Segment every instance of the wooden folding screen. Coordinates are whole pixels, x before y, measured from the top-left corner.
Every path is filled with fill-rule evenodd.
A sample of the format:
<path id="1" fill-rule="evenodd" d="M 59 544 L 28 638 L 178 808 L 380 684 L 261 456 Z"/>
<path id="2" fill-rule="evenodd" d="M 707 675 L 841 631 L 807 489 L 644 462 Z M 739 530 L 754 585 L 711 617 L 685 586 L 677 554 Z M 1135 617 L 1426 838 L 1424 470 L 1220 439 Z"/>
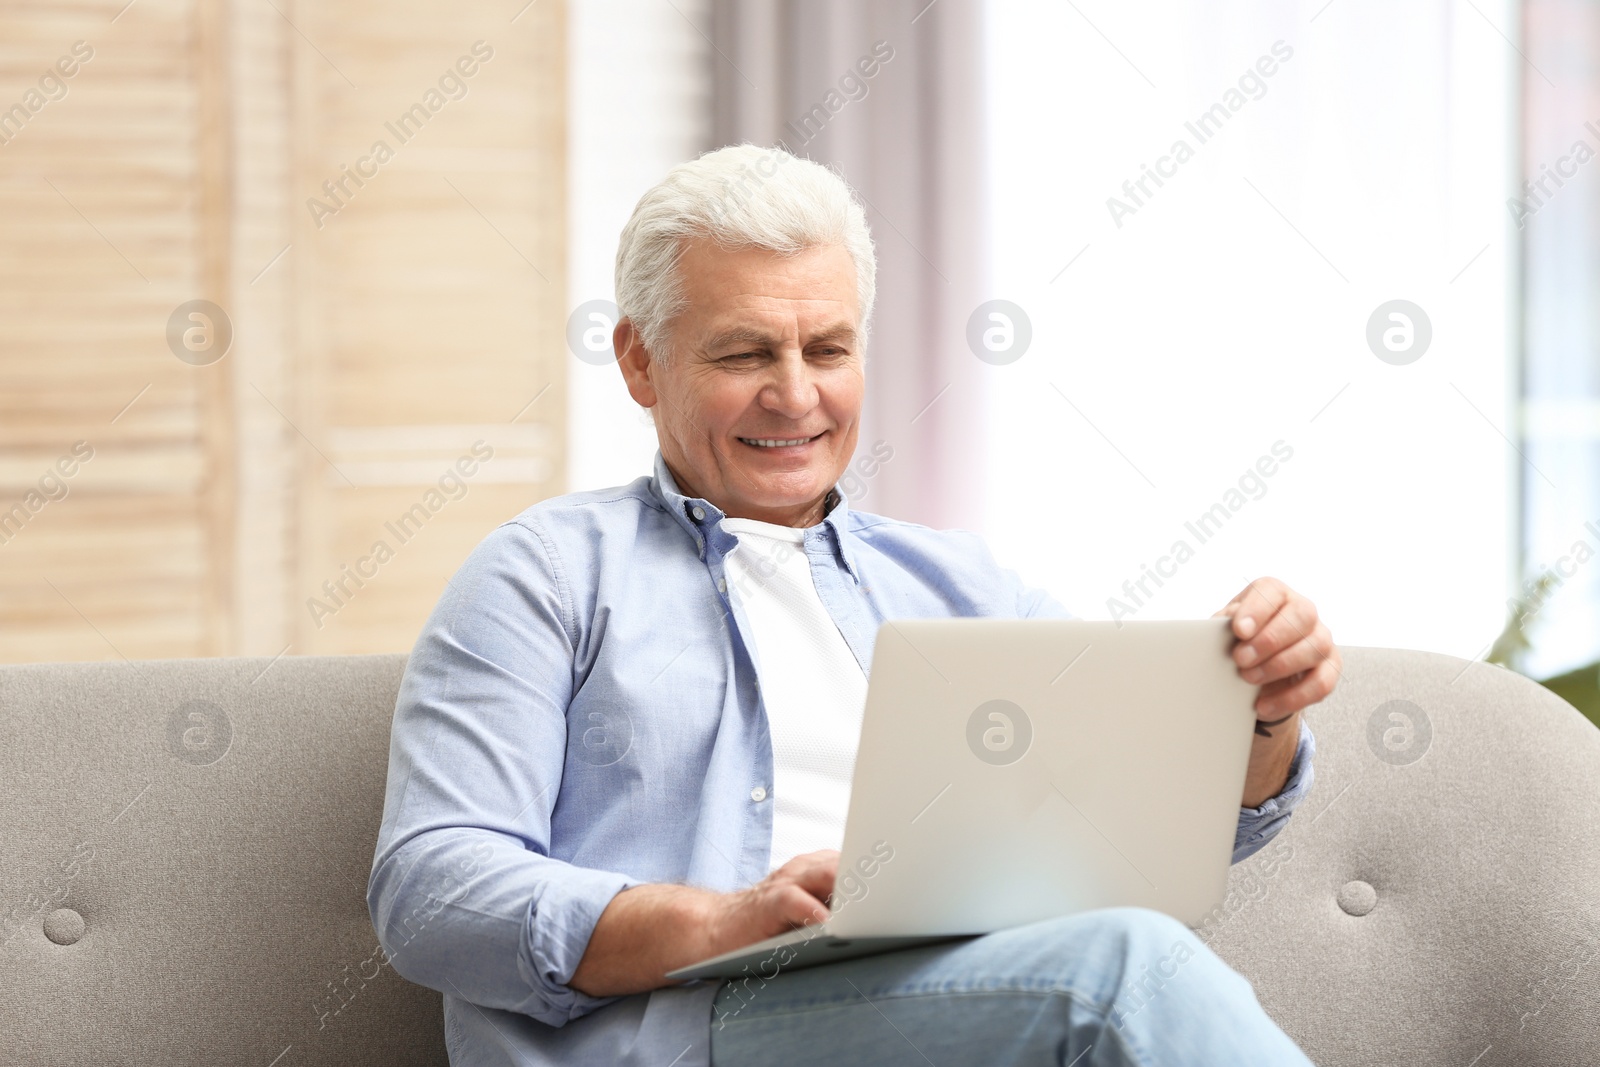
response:
<path id="1" fill-rule="evenodd" d="M 10 661 L 405 650 L 459 561 L 495 525 L 565 486 L 564 10 L 558 0 L 485 4 L 312 0 L 12 0 L 0 16 L 0 659 Z"/>

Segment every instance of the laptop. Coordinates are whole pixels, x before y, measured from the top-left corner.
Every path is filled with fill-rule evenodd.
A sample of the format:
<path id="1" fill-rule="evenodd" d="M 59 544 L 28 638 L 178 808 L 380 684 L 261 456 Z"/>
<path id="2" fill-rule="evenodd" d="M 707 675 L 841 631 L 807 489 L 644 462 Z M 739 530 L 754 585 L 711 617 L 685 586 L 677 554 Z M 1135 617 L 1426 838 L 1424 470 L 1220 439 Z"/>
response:
<path id="1" fill-rule="evenodd" d="M 760 975 L 994 931 L 1097 908 L 1128 905 L 1153 908 L 1195 927 L 1224 899 L 1255 721 L 1255 688 L 1236 674 L 1230 620 L 1096 622 L 964 618 L 886 621 L 878 631 L 844 838 L 827 920 L 668 973 L 672 980 Z"/>

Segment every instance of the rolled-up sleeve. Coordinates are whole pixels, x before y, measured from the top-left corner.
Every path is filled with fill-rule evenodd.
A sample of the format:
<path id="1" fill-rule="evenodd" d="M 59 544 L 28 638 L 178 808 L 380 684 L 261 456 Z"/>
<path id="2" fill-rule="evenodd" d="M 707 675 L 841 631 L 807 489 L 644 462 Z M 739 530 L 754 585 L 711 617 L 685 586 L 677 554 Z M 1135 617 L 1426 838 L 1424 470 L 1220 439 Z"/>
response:
<path id="1" fill-rule="evenodd" d="M 1291 764 L 1285 785 L 1280 793 L 1254 808 L 1241 807 L 1232 860 L 1235 865 L 1258 851 L 1283 829 L 1293 812 L 1312 787 L 1314 776 L 1315 739 L 1302 715 L 1296 752 Z"/>
<path id="2" fill-rule="evenodd" d="M 385 807 L 368 888 L 368 907 L 380 943 L 397 973 L 420 984 L 490 1007 L 516 1011 L 555 1027 L 611 1002 L 579 993 L 568 986 L 603 911 L 617 893 L 640 882 L 622 873 L 580 867 L 552 857 L 551 826 L 567 749 L 567 710 L 573 691 L 574 618 L 558 560 L 535 527 L 509 522 L 487 537 L 452 579 L 420 635 L 404 673 L 393 721 Z"/>

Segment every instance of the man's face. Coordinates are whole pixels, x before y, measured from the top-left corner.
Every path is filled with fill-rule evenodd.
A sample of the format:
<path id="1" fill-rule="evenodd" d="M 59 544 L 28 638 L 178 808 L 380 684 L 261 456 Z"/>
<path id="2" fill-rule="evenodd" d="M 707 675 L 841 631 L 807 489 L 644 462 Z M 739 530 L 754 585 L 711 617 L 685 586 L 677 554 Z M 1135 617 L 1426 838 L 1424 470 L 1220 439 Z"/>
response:
<path id="1" fill-rule="evenodd" d="M 819 246 L 788 257 L 761 249 L 721 249 L 708 239 L 689 241 L 678 264 L 688 306 L 669 325 L 670 354 L 665 362 L 649 358 L 629 322 L 619 324 L 614 341 L 631 395 L 653 412 L 663 457 L 684 494 L 708 499 L 728 515 L 800 527 L 820 521 L 822 499 L 842 473 L 856 446 L 864 386 L 854 263 L 843 246 Z"/>

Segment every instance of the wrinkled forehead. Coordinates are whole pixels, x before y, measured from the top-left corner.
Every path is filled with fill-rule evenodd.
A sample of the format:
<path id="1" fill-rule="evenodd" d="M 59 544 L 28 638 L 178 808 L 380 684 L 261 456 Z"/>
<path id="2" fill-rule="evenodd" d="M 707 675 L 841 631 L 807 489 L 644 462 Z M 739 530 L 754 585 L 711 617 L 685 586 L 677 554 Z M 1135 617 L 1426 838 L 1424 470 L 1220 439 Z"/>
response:
<path id="1" fill-rule="evenodd" d="M 687 243 L 678 261 L 684 306 L 679 316 L 681 324 L 691 324 L 705 341 L 776 341 L 780 332 L 792 339 L 797 328 L 805 340 L 833 340 L 843 344 L 859 335 L 859 307 L 854 262 L 842 245 L 818 245 L 789 254 L 753 247 L 727 248 L 699 240 Z"/>

